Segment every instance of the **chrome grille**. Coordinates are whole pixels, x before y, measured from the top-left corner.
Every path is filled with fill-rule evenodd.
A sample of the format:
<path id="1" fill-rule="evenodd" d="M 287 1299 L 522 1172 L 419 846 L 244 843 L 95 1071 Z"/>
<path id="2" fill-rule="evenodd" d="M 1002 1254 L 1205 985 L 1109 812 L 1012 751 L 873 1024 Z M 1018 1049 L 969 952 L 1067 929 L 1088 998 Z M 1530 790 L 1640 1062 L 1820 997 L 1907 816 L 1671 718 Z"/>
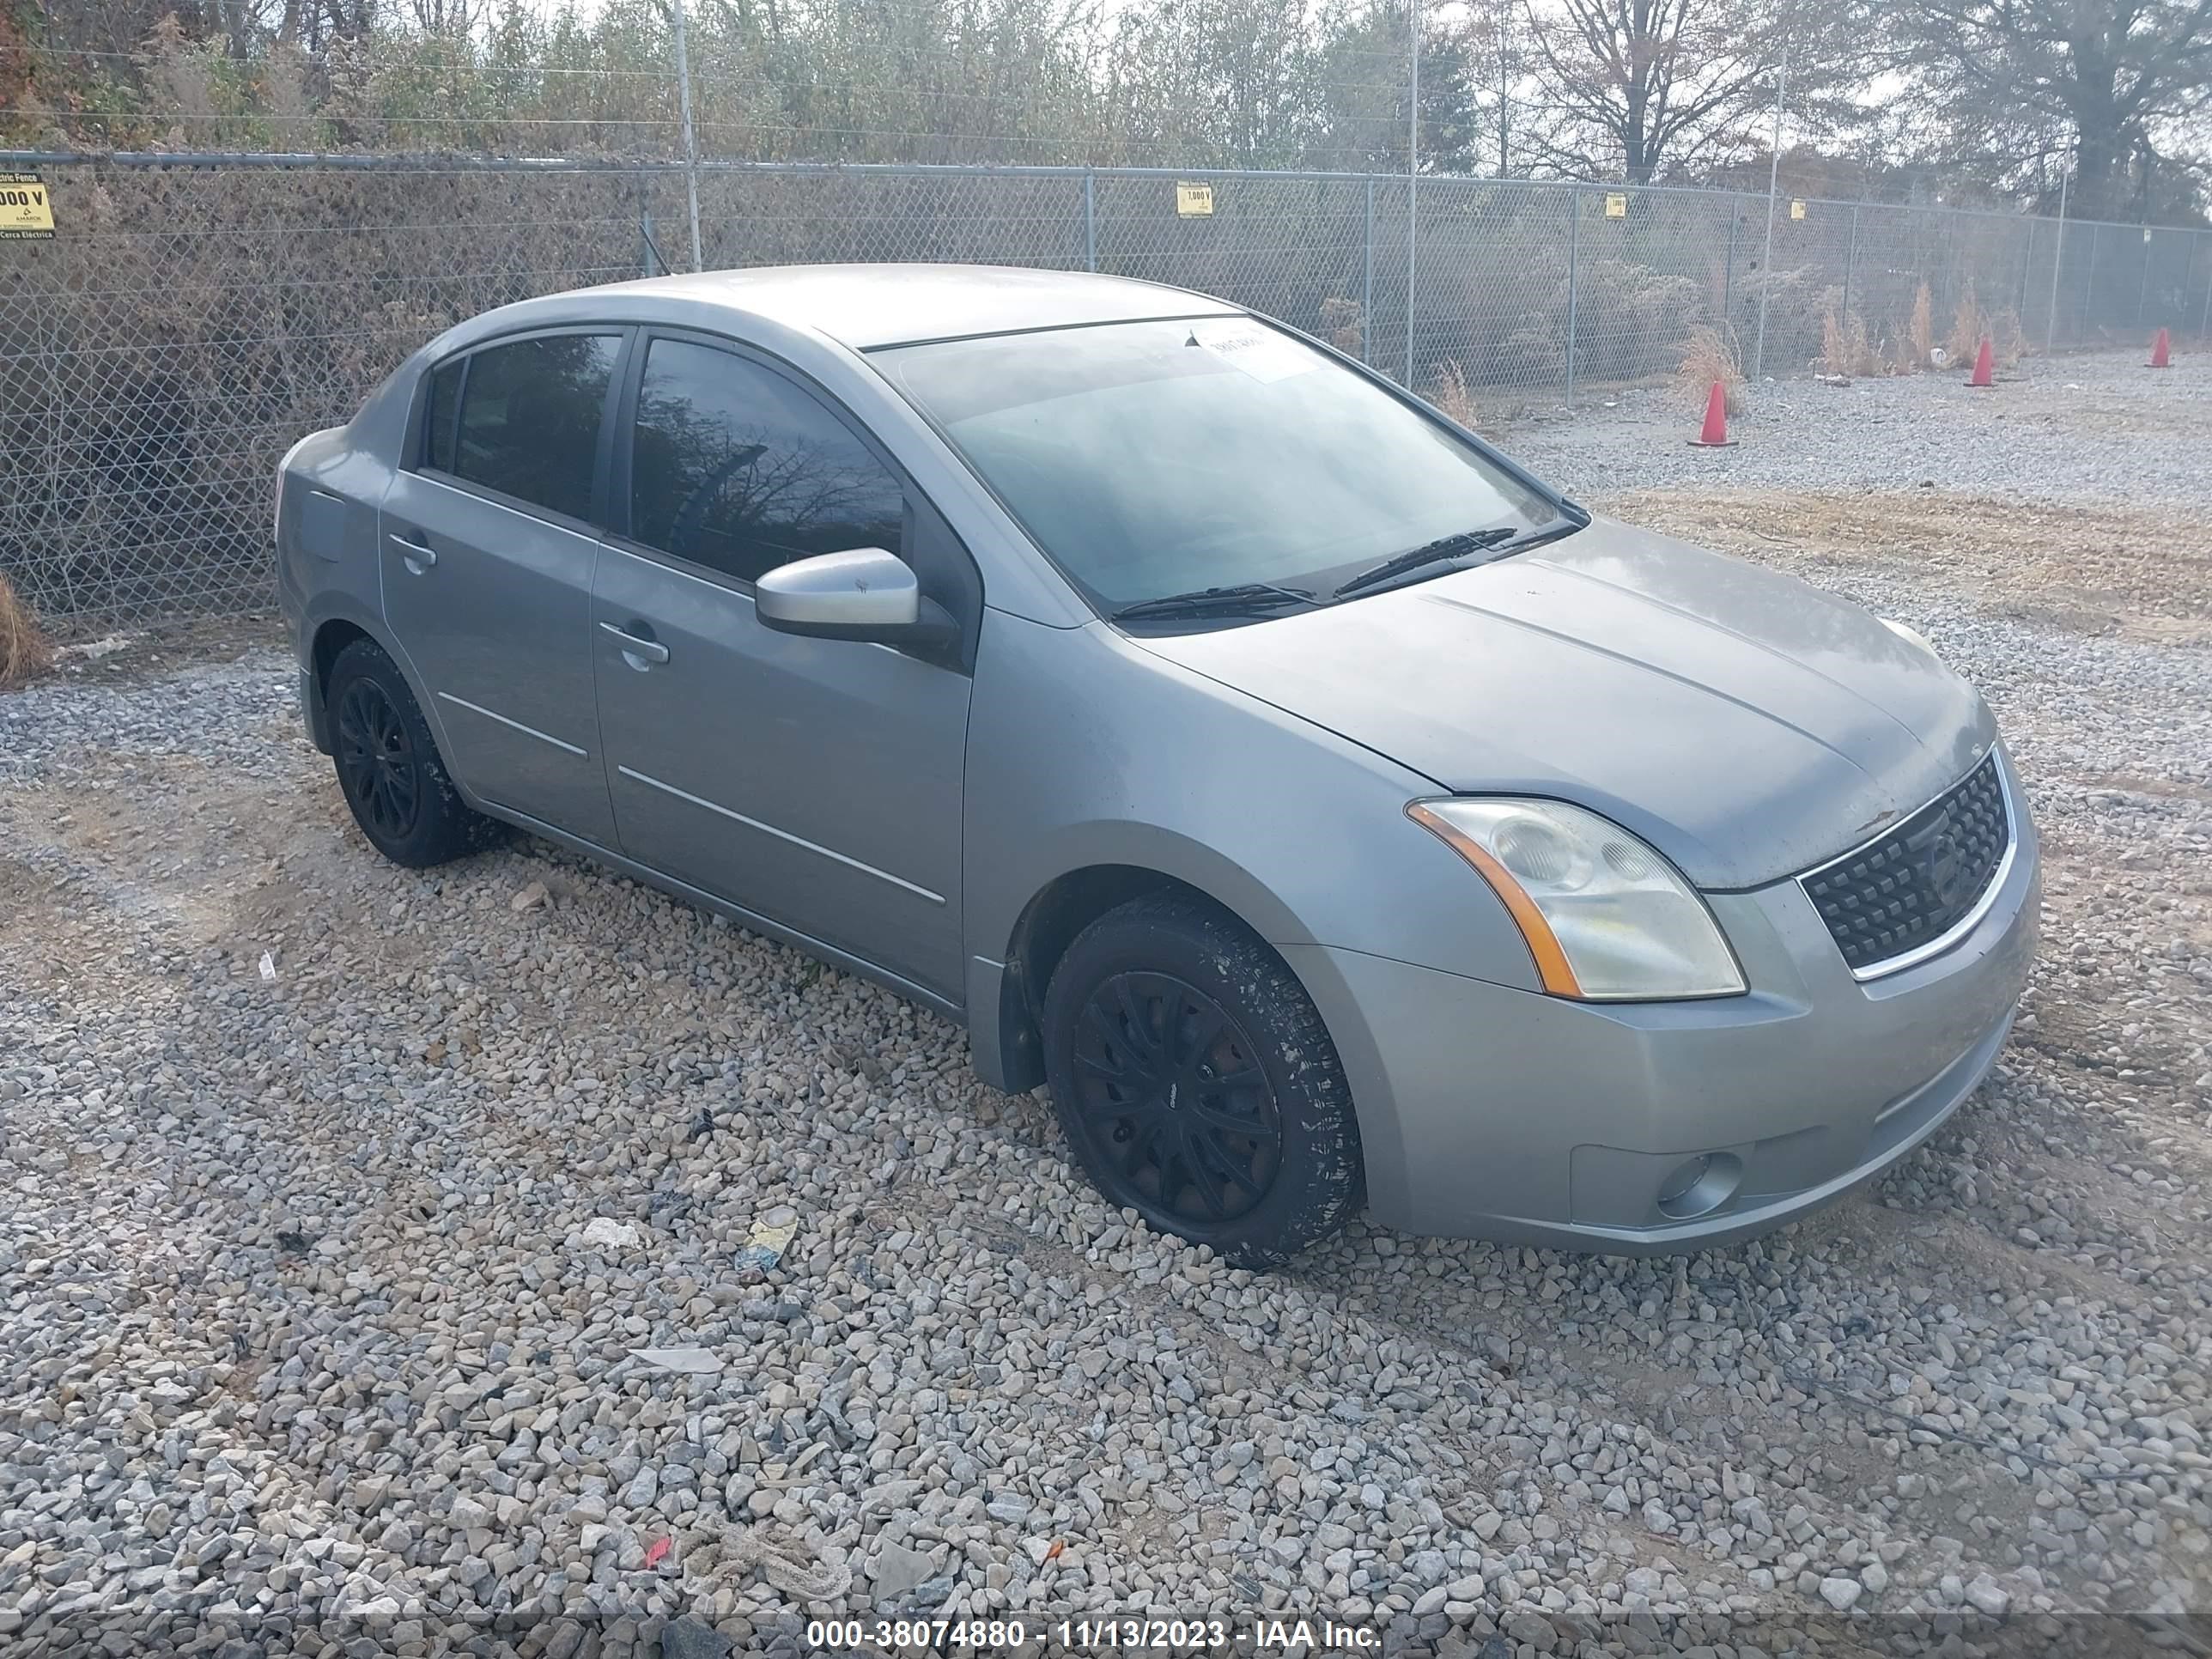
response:
<path id="1" fill-rule="evenodd" d="M 2005 790 L 1993 750 L 1960 783 L 1873 840 L 1799 879 L 1854 973 L 1865 978 L 1937 943 L 1970 917 L 1998 877 L 2014 835 Z"/>

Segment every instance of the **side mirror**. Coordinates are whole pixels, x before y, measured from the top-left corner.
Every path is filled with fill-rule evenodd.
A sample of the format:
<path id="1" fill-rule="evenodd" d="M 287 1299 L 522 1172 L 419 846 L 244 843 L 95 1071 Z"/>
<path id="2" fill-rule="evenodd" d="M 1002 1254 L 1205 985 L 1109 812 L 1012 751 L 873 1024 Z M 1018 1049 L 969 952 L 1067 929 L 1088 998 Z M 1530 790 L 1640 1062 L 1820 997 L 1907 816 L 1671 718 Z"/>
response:
<path id="1" fill-rule="evenodd" d="M 922 595 L 914 570 L 896 555 L 879 548 L 866 548 L 808 556 L 764 572 L 756 583 L 756 613 L 763 626 L 792 635 L 915 647 L 939 647 L 957 638 L 957 623 L 941 606 Z"/>

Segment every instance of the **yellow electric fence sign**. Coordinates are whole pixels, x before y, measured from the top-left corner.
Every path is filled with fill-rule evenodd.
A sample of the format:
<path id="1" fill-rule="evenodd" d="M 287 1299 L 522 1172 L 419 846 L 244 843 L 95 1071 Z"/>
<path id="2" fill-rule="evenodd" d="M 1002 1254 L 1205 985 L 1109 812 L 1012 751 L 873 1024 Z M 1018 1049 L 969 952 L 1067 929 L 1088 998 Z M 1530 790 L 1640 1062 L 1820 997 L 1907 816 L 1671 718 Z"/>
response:
<path id="1" fill-rule="evenodd" d="M 1604 198 L 1604 213 L 1606 217 L 1625 219 L 1627 214 L 1628 198 L 1626 193 L 1607 193 Z"/>
<path id="2" fill-rule="evenodd" d="M 1214 210 L 1212 188 L 1209 183 L 1179 183 L 1176 185 L 1176 208 L 1180 216 L 1211 216 Z"/>
<path id="3" fill-rule="evenodd" d="M 40 174 L 0 171 L 0 240 L 51 240 L 56 234 L 48 187 Z"/>
<path id="4" fill-rule="evenodd" d="M 1805 200 L 1794 198 L 1790 204 L 1790 217 L 1794 221 L 1802 221 L 1807 219 L 1808 205 Z"/>

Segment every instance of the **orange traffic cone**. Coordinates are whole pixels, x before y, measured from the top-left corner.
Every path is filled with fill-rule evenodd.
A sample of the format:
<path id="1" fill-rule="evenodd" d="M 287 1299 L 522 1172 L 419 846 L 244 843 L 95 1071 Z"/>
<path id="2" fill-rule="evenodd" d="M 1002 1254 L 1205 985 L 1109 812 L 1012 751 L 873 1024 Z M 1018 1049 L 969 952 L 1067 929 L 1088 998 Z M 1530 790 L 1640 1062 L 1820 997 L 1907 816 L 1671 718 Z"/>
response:
<path id="1" fill-rule="evenodd" d="M 1702 428 L 1698 436 L 1687 441 L 1693 447 L 1732 447 L 1735 441 L 1727 435 L 1726 409 L 1726 393 L 1723 383 L 1716 381 L 1711 386 Z"/>
<path id="2" fill-rule="evenodd" d="M 2164 369 L 2171 367 L 2169 356 L 2170 351 L 2169 330 L 2162 325 L 2158 331 L 2153 344 L 2151 356 L 2146 367 Z"/>
<path id="3" fill-rule="evenodd" d="M 1985 335 L 1981 340 L 1972 376 L 1968 383 L 1970 388 L 1992 388 L 1995 384 L 1993 377 L 1993 350 L 1991 339 Z"/>

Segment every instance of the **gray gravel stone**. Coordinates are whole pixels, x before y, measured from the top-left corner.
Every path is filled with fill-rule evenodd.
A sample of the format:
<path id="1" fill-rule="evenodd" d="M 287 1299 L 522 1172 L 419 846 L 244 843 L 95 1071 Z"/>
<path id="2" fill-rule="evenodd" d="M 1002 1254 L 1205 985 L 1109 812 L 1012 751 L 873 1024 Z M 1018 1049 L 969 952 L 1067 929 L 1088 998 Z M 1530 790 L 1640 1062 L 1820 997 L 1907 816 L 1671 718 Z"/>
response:
<path id="1" fill-rule="evenodd" d="M 1792 567 L 1919 628 L 1990 697 L 2025 775 L 2047 850 L 2044 949 L 2015 1039 L 1986 1088 L 1919 1153 L 1828 1212 L 1768 1239 L 1678 1260 L 1614 1260 L 1352 1230 L 1284 1275 L 1255 1278 L 1109 1211 L 1068 1168 L 1046 1102 L 984 1090 L 946 1021 L 543 845 L 523 842 L 427 873 L 376 861 L 295 726 L 291 665 L 267 649 L 102 682 L 63 678 L 0 698 L 0 1626 L 9 1659 L 75 1659 L 102 1635 L 238 1652 L 801 1653 L 806 1620 L 905 1607 L 986 1617 L 1120 1613 L 1334 1617 L 1389 1632 L 1397 1652 L 1574 1651 L 1620 1627 L 1656 1649 L 1816 1652 L 1845 1620 L 1930 1649 L 2212 1603 L 2207 1131 L 2212 1122 L 2212 691 L 2202 540 L 2162 542 L 2156 615 L 2130 609 L 2072 514 L 2127 488 L 2207 509 L 2205 375 L 2185 365 L 2156 386 L 2093 359 L 2034 367 L 2134 411 L 2126 440 L 2062 457 L 2040 402 L 1967 405 L 1949 385 L 1788 389 L 1830 422 L 1786 429 L 1773 402 L 1731 457 L 1730 488 L 1942 480 L 2037 494 L 2014 553 L 2043 585 L 1995 597 L 1894 547 Z M 1656 422 L 1639 437 L 1546 423 L 1512 447 L 1589 489 L 1707 478 Z M 798 1229 L 775 1261 L 740 1267 L 758 1218 L 787 1207 Z M 641 1364 L 633 1351 L 699 1347 L 723 1363 L 696 1376 Z"/>

